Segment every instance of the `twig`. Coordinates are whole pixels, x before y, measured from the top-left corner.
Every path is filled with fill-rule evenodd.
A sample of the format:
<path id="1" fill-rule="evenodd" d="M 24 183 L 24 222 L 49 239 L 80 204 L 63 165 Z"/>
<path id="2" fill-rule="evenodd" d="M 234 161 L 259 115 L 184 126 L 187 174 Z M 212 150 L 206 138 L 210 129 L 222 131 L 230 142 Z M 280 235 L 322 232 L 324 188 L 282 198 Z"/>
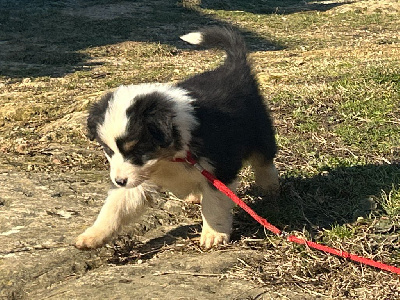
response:
<path id="1" fill-rule="evenodd" d="M 239 261 L 244 265 L 248 267 L 252 267 L 248 264 L 243 260 L 239 258 L 236 259 Z"/>
<path id="2" fill-rule="evenodd" d="M 169 275 L 173 274 L 178 275 L 190 276 L 201 277 L 221 277 L 225 276 L 223 274 L 207 273 L 196 273 L 192 272 L 174 271 L 158 271 L 152 274 L 154 276 Z"/>

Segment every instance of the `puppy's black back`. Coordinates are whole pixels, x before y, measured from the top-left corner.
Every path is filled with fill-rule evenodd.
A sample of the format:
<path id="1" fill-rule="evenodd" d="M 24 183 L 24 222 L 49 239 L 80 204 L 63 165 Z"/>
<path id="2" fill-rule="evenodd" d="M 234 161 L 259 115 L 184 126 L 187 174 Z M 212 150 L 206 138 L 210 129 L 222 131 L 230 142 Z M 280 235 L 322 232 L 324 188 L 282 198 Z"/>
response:
<path id="1" fill-rule="evenodd" d="M 276 146 L 272 124 L 265 104 L 259 92 L 255 78 L 252 73 L 247 57 L 246 47 L 242 37 L 233 30 L 225 28 L 211 27 L 201 32 L 202 39 L 199 44 L 204 46 L 221 48 L 227 52 L 227 58 L 224 64 L 214 70 L 197 75 L 181 82 L 178 86 L 188 90 L 192 97 L 196 99 L 194 103 L 196 116 L 200 124 L 198 128 L 192 133 L 191 150 L 195 155 L 208 158 L 215 167 L 215 175 L 221 180 L 228 183 L 235 179 L 241 167 L 244 160 L 254 153 L 262 154 L 266 161 L 272 159 L 276 153 Z"/>

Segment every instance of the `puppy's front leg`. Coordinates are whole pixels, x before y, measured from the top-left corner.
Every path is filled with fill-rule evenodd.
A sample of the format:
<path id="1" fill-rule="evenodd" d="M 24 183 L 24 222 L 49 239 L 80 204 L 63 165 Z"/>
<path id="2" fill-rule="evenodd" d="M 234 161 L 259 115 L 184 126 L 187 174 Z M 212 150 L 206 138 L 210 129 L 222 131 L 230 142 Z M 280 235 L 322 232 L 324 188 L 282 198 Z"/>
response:
<path id="1" fill-rule="evenodd" d="M 232 209 L 234 205 L 233 201 L 231 200 L 221 192 L 212 188 L 209 184 L 203 189 L 202 210 L 203 225 L 200 242 L 200 245 L 207 249 L 220 244 L 225 244 L 229 242 L 231 230 L 232 230 Z M 235 185 L 231 185 L 232 189 Z"/>
<path id="2" fill-rule="evenodd" d="M 145 209 L 147 200 L 145 190 L 142 185 L 141 185 L 131 189 L 119 188 L 110 190 L 107 198 L 96 220 L 92 226 L 88 228 L 85 232 L 78 236 L 75 246 L 79 249 L 94 249 L 102 246 L 119 230 L 122 225 L 132 219 L 141 215 Z"/>

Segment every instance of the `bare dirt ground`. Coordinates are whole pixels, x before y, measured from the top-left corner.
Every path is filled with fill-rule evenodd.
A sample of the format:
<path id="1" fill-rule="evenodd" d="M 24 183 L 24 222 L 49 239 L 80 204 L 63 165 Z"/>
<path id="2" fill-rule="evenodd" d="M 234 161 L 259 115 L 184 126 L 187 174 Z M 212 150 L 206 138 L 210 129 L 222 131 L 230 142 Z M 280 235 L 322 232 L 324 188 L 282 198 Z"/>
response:
<path id="1" fill-rule="evenodd" d="M 346 122 L 351 107 L 338 108 L 353 91 L 345 78 L 337 86 L 329 84 L 343 79 L 343 73 L 354 74 L 372 66 L 389 70 L 378 79 L 374 96 L 383 94 L 397 102 L 399 95 L 397 73 L 399 58 L 398 20 L 389 18 L 400 13 L 400 1 L 272 1 L 270 5 L 265 1 L 123 1 L 90 0 L 40 1 L 32 0 L 0 5 L 0 298 L 9 299 L 392 299 L 400 299 L 400 285 L 398 276 L 349 262 L 285 242 L 263 230 L 241 211 L 236 210 L 232 244 L 208 251 L 203 250 L 197 245 L 201 223 L 198 204 L 184 202 L 165 192 L 140 221 L 129 226 L 111 243 L 99 250 L 83 252 L 73 248 L 74 239 L 96 218 L 110 184 L 106 163 L 98 146 L 86 139 L 85 122 L 87 107 L 107 90 L 122 84 L 152 81 L 174 81 L 215 66 L 222 60 L 222 53 L 214 51 L 193 51 L 177 39 L 179 35 L 206 25 L 230 23 L 240 29 L 248 40 L 261 90 L 270 97 L 281 149 L 277 162 L 282 175 L 282 197 L 276 202 L 266 199 L 253 188 L 251 169 L 244 169 L 239 194 L 268 220 L 299 235 L 394 264 L 400 263 L 398 202 L 390 201 L 399 197 L 399 145 L 390 137 L 398 137 L 399 107 L 391 108 L 387 119 L 375 127 L 385 130 L 377 142 L 371 138 L 367 144 L 337 126 Z M 358 127 L 373 121 L 365 113 L 354 116 Z M 386 200 L 385 213 L 369 214 L 381 205 L 378 198 Z M 358 16 L 364 16 L 373 25 L 355 24 Z M 331 24 L 318 20 L 336 20 L 342 16 L 345 21 Z M 271 16 L 271 28 L 262 18 Z M 332 97 L 329 93 L 334 88 L 338 90 Z M 275 22 L 279 30 L 271 32 Z M 386 25 L 379 23 L 380 18 L 386 20 Z M 280 96 L 283 89 L 288 96 Z"/>

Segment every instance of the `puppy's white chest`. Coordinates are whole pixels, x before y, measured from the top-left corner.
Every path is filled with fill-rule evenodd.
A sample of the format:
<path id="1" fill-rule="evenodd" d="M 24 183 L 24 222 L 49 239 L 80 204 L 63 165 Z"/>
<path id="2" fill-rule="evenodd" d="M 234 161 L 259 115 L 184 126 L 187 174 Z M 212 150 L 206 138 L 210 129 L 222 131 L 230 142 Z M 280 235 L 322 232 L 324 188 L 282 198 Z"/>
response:
<path id="1" fill-rule="evenodd" d="M 201 186 L 204 182 L 204 179 L 200 173 L 195 169 L 189 166 L 184 163 L 176 162 L 165 162 L 163 161 L 158 164 L 156 169 L 153 173 L 150 179 L 153 183 L 162 188 L 168 190 L 180 198 L 186 198 L 189 194 L 193 193 L 197 193 L 201 190 Z"/>

